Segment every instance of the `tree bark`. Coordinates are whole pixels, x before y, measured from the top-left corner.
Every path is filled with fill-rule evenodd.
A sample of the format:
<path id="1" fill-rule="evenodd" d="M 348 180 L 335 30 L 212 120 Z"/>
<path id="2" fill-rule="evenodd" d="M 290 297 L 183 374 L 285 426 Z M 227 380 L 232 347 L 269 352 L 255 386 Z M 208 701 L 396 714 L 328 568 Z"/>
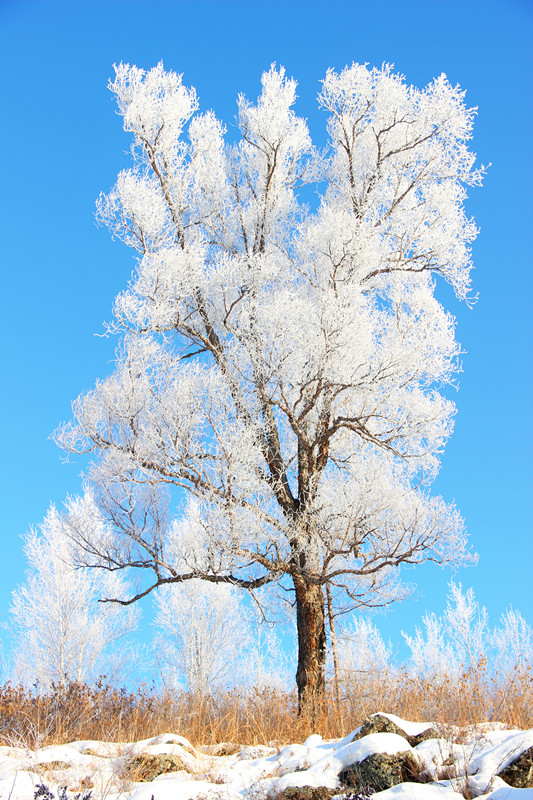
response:
<path id="1" fill-rule="evenodd" d="M 298 665 L 296 675 L 296 680 L 298 691 L 298 715 L 313 721 L 325 711 L 325 669 L 326 647 L 325 612 L 322 587 L 308 582 L 300 576 L 293 576 L 295 591 L 298 643 Z"/>

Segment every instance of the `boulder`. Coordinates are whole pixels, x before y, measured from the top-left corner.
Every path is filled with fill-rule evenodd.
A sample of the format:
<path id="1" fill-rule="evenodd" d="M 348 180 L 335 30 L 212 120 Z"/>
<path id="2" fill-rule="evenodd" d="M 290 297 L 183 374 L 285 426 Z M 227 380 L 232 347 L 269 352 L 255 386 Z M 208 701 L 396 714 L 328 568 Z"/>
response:
<path id="1" fill-rule="evenodd" d="M 151 782 L 159 775 L 182 770 L 189 771 L 186 766 L 179 757 L 168 754 L 162 754 L 154 755 L 146 753 L 141 753 L 125 761 L 122 771 L 122 776 L 134 782 Z"/>
<path id="2" fill-rule="evenodd" d="M 418 734 L 413 736 L 411 736 L 404 734 L 404 736 L 412 747 L 415 747 L 422 742 L 427 740 L 432 739 L 438 738 L 438 733 L 434 727 L 430 726 Z"/>
<path id="3" fill-rule="evenodd" d="M 382 753 L 374 753 L 358 763 L 353 764 L 342 770 L 339 776 L 339 781 L 351 789 L 368 792 L 369 788 L 375 791 L 382 791 L 398 784 L 406 782 L 420 782 L 419 776 L 421 771 L 421 766 L 415 757 L 409 752 L 402 752 L 394 755 Z"/>
<path id="4" fill-rule="evenodd" d="M 293 786 L 287 788 L 277 795 L 276 796 L 275 800 L 330 800 L 334 795 L 338 794 L 338 789 L 332 789 L 325 787 L 299 786 Z"/>
<path id="5" fill-rule="evenodd" d="M 501 771 L 497 774 L 502 779 L 512 787 L 517 788 L 533 788 L 533 746 L 523 752 L 513 761 Z"/>
<path id="6" fill-rule="evenodd" d="M 414 736 L 410 736 L 400 727 L 386 716 L 378 713 L 370 716 L 365 719 L 360 729 L 354 737 L 354 741 L 362 738 L 370 734 L 386 732 L 387 733 L 394 733 L 401 736 L 407 740 L 409 744 L 413 747 L 428 739 L 437 737 L 437 731 L 430 725 L 420 733 Z"/>

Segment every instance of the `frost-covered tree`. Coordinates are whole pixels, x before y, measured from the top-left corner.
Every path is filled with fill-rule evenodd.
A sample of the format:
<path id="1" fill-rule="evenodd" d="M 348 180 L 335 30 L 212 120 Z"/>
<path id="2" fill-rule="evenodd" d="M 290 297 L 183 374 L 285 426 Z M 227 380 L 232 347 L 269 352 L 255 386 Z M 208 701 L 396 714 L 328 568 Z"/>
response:
<path id="1" fill-rule="evenodd" d="M 3 641 L 0 641 L 0 682 L 5 683 L 8 679 L 8 674 L 7 661 L 5 655 L 4 645 Z"/>
<path id="2" fill-rule="evenodd" d="M 164 586 L 155 596 L 156 612 L 154 623 L 158 632 L 154 644 L 162 670 L 164 683 L 169 686 L 180 684 L 197 697 L 207 696 L 213 691 L 229 685 L 233 687 L 245 679 L 245 664 L 250 661 L 252 643 L 249 617 L 235 588 L 228 584 L 210 585 L 198 578 L 181 584 Z"/>
<path id="3" fill-rule="evenodd" d="M 90 562 L 112 570 L 140 567 L 152 576 L 130 602 L 161 585 L 198 578 L 253 590 L 277 581 L 292 593 L 298 632 L 297 681 L 301 711 L 313 711 L 323 698 L 325 657 L 324 590 L 329 583 L 337 602 L 351 607 L 385 604 L 403 594 L 398 568 L 427 560 L 457 564 L 468 558 L 464 525 L 455 507 L 428 493 L 443 447 L 451 431 L 455 405 L 438 390 L 453 380 L 459 356 L 454 319 L 433 295 L 437 278 L 449 282 L 459 299 L 469 298 L 470 244 L 477 231 L 464 212 L 465 186 L 481 183 L 468 147 L 475 110 L 465 108 L 464 94 L 442 75 L 420 91 L 386 66 L 379 70 L 357 65 L 326 73 L 318 100 L 328 117 L 329 147 L 322 153 L 313 146 L 306 122 L 293 112 L 297 84 L 274 66 L 262 76 L 262 92 L 256 103 L 238 97 L 238 138 L 226 144 L 224 128 L 212 112 L 198 113 L 197 93 L 161 65 L 146 71 L 121 63 L 111 84 L 126 130 L 133 134 L 132 164 L 98 205 L 99 219 L 139 255 L 131 285 L 116 298 L 114 330 L 122 334 L 115 371 L 74 404 L 74 420 L 58 431 L 57 438 L 69 451 L 96 453 L 92 478 L 118 534 L 113 540 L 84 542 Z M 184 489 L 192 501 L 181 508 L 184 525 L 163 530 L 145 503 L 163 485 Z"/>
<path id="4" fill-rule="evenodd" d="M 212 584 L 197 578 L 183 583 L 163 586 L 155 595 L 155 625 L 154 649 L 165 689 L 181 687 L 198 697 L 205 697 L 224 688 L 262 687 L 287 689 L 287 654 L 283 652 L 274 627 L 265 624 L 255 605 L 245 604 L 243 593 L 230 584 Z"/>
<path id="5" fill-rule="evenodd" d="M 450 642 L 447 637 L 442 620 L 433 613 L 427 611 L 422 618 L 423 628 L 417 627 L 414 636 L 410 636 L 402 632 L 405 641 L 411 652 L 409 666 L 414 673 L 429 681 L 440 682 L 448 678 L 459 678 L 462 664 L 458 661 L 456 650 L 454 646 L 455 638 Z"/>
<path id="6" fill-rule="evenodd" d="M 473 587 L 463 592 L 461 584 L 451 581 L 449 585 L 449 592 L 447 604 L 444 614 L 444 627 L 449 641 L 452 642 L 459 662 L 468 668 L 473 669 L 478 666 L 485 653 L 485 642 L 488 632 L 488 614 L 485 607 L 480 607 L 475 598 Z"/>
<path id="7" fill-rule="evenodd" d="M 509 672 L 515 669 L 522 671 L 533 667 L 533 630 L 529 624 L 524 618 L 519 611 L 509 608 L 501 615 L 500 625 L 493 630 L 491 636 L 491 642 L 497 651 L 496 666 L 503 672 Z"/>
<path id="8" fill-rule="evenodd" d="M 138 609 L 106 605 L 98 602 L 99 598 L 110 594 L 122 596 L 131 590 L 118 575 L 107 572 L 76 568 L 76 555 L 73 551 L 69 520 L 75 517 L 79 529 L 83 518 L 86 527 L 102 529 L 104 523 L 90 496 L 75 498 L 68 501 L 66 510 L 61 514 L 52 505 L 39 528 L 31 528 L 25 537 L 24 551 L 28 561 L 28 568 L 25 583 L 14 591 L 11 609 L 15 634 L 14 658 L 17 677 L 26 682 L 37 681 L 44 689 L 53 683 L 63 685 L 72 681 L 89 681 L 106 672 L 109 677 L 120 664 L 108 647 L 136 628 L 139 613 Z"/>
<path id="9" fill-rule="evenodd" d="M 391 642 L 384 640 L 380 631 L 370 620 L 362 617 L 356 617 L 352 622 L 341 629 L 339 639 L 342 644 L 340 651 L 340 671 L 344 681 L 352 681 L 359 676 L 364 680 L 378 679 L 382 676 L 394 672 L 393 660 L 393 650 Z"/>
<path id="10" fill-rule="evenodd" d="M 342 699 L 349 702 L 354 695 L 353 688 L 356 684 L 358 688 L 357 696 L 372 695 L 380 707 L 388 707 L 397 687 L 398 671 L 393 661 L 393 648 L 390 641 L 385 641 L 379 629 L 370 619 L 363 617 L 355 617 L 337 631 L 337 662 L 334 677 L 338 700 Z M 353 708 L 354 713 L 358 713 L 358 709 Z"/>
<path id="11" fill-rule="evenodd" d="M 289 642 L 294 641 L 294 631 L 290 628 L 285 627 L 282 634 L 278 637 L 279 627 L 260 624 L 256 627 L 255 647 L 249 664 L 248 675 L 248 684 L 258 690 L 266 689 L 270 690 L 274 689 L 280 692 L 288 691 L 292 683 L 292 677 L 294 669 L 291 663 L 292 655 Z"/>
<path id="12" fill-rule="evenodd" d="M 490 629 L 487 610 L 477 602 L 473 588 L 463 590 L 461 584 L 451 581 L 445 610 L 442 616 L 427 612 L 422 619 L 423 629 L 417 627 L 413 636 L 402 633 L 405 641 L 411 652 L 409 665 L 414 673 L 434 682 L 440 682 L 449 678 L 457 680 L 462 673 L 469 670 L 474 673 L 483 662 L 487 663 L 490 672 L 506 673 L 514 669 L 522 669 L 533 663 L 533 631 L 521 614 L 513 609 L 508 609 L 501 615 L 500 626 Z"/>

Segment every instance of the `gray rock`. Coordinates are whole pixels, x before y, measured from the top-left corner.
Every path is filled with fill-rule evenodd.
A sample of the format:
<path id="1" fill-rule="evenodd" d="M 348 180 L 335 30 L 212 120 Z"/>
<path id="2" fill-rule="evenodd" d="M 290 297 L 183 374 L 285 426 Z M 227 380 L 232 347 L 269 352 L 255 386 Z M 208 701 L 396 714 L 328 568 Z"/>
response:
<path id="1" fill-rule="evenodd" d="M 520 756 L 513 761 L 497 775 L 512 787 L 517 788 L 533 788 L 533 746 L 520 754 Z"/>
<path id="2" fill-rule="evenodd" d="M 324 787 L 300 786 L 302 787 L 292 786 L 294 787 L 289 787 L 276 796 L 275 800 L 329 800 L 338 793 L 338 789 L 331 789 Z"/>
<path id="3" fill-rule="evenodd" d="M 122 776 L 134 782 L 150 782 L 160 775 L 181 770 L 189 771 L 186 766 L 179 757 L 173 755 L 167 754 L 154 755 L 146 753 L 141 753 L 125 761 L 122 771 Z"/>
<path id="4" fill-rule="evenodd" d="M 390 788 L 395 785 L 406 782 L 420 782 L 421 765 L 409 751 L 392 755 L 381 753 L 374 753 L 358 763 L 353 764 L 343 770 L 339 775 L 339 781 L 348 787 L 358 791 L 372 789 L 376 791 L 380 791 Z"/>
<path id="5" fill-rule="evenodd" d="M 379 713 L 366 718 L 357 734 L 354 737 L 354 741 L 360 739 L 369 734 L 386 732 L 387 733 L 394 733 L 401 736 L 407 740 L 409 744 L 413 747 L 430 738 L 436 738 L 438 734 L 432 725 L 420 733 L 415 736 L 410 736 L 400 727 L 386 716 Z"/>

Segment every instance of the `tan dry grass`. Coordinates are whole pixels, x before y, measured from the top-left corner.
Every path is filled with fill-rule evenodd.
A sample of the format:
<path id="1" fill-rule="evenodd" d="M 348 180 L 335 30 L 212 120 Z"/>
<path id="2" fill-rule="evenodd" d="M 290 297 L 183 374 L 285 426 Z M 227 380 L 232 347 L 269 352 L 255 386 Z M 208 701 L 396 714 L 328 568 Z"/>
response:
<path id="1" fill-rule="evenodd" d="M 381 710 L 412 720 L 425 720 L 464 726 L 480 722 L 498 721 L 520 729 L 533 728 L 533 682 L 530 670 L 516 670 L 505 678 L 489 677 L 482 664 L 477 671 L 466 671 L 458 683 L 444 680 L 426 681 L 401 673 L 394 676 L 382 675 L 362 681 L 355 680 L 343 688 L 341 702 L 337 704 L 330 693 L 325 714 L 313 723 L 297 717 L 297 700 L 295 692 L 283 692 L 271 689 L 221 692 L 208 698 L 199 698 L 183 693 L 167 695 L 145 685 L 134 691 L 101 684 L 92 687 L 75 683 L 65 687 L 55 687 L 45 694 L 8 684 L 0 687 L 0 743 L 34 748 L 71 741 L 91 739 L 112 742 L 133 742 L 167 732 L 183 735 L 196 747 L 226 742 L 253 745 L 301 741 L 311 733 L 319 733 L 325 738 L 338 738 L 360 725 L 366 716 Z"/>

